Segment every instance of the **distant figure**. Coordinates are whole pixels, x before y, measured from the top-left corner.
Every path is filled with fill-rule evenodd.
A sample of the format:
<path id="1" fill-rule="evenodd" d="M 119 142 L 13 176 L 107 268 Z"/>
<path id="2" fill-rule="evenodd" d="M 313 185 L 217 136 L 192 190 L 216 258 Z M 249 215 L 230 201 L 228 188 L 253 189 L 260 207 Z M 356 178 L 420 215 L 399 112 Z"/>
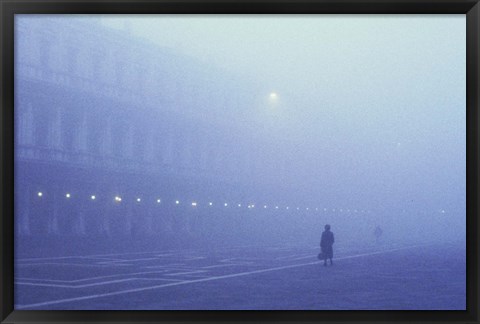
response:
<path id="1" fill-rule="evenodd" d="M 326 224 L 328 225 L 325 225 L 325 231 L 322 233 L 320 245 L 322 254 L 323 254 L 324 260 L 324 266 L 327 266 L 327 259 L 330 259 L 330 264 L 333 265 L 333 260 L 332 262 L 333 254 L 333 250 L 334 236 L 333 232 L 330 231 L 330 225 Z"/>
<path id="2" fill-rule="evenodd" d="M 381 235 L 382 237 L 383 231 L 380 226 L 376 226 L 375 231 L 374 229 L 374 234 L 376 241 L 376 242 L 378 245 Z"/>

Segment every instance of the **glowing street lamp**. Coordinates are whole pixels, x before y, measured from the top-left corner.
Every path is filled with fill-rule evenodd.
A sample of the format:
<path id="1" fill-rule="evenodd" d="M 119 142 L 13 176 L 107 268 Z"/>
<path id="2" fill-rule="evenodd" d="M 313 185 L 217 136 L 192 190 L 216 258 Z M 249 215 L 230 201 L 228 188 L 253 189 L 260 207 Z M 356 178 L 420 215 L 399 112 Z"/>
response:
<path id="1" fill-rule="evenodd" d="M 268 103 L 271 109 L 276 108 L 279 102 L 279 97 L 277 93 L 275 92 L 270 92 L 267 99 Z"/>

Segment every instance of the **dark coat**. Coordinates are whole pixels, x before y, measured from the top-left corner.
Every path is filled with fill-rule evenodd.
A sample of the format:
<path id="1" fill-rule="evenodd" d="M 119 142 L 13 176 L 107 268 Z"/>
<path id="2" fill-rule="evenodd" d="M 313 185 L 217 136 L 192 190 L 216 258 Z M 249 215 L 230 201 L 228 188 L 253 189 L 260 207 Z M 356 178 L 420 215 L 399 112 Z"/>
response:
<path id="1" fill-rule="evenodd" d="M 325 258 L 333 258 L 333 250 L 334 236 L 333 232 L 327 230 L 322 233 L 321 240 L 320 244 L 322 253 L 327 257 Z"/>

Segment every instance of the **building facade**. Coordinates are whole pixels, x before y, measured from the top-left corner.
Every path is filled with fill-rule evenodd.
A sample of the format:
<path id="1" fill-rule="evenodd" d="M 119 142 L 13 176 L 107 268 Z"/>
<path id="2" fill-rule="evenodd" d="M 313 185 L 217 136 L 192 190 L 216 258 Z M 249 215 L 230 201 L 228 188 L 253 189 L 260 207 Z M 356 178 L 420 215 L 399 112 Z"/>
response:
<path id="1" fill-rule="evenodd" d="M 268 137 L 255 116 L 259 97 L 265 94 L 263 89 L 218 68 L 212 67 L 186 56 L 108 28 L 99 23 L 80 19 L 33 18 L 17 19 L 15 46 L 15 231 L 20 237 L 37 236 L 113 236 L 140 237 L 160 235 L 173 236 L 209 236 L 226 231 L 221 222 L 227 221 L 211 215 L 237 215 L 235 230 L 253 231 L 242 219 L 240 210 L 252 211 L 262 205 L 274 209 L 273 204 L 282 199 L 281 194 L 273 195 L 262 188 L 276 183 L 280 184 L 287 171 L 287 163 L 280 151 L 285 149 L 281 137 Z"/>

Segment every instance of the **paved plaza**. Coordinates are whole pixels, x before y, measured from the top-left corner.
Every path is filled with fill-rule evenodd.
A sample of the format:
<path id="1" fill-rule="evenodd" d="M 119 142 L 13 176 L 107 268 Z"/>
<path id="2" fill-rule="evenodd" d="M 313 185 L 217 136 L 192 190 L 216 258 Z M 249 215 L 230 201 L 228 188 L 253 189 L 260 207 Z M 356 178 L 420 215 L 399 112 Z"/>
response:
<path id="1" fill-rule="evenodd" d="M 324 267 L 316 258 L 319 248 L 315 246 L 271 246 L 263 247 L 245 246 L 211 249 L 177 249 L 128 253 L 17 259 L 16 264 L 15 309 L 80 310 L 274 310 L 282 309 L 297 310 L 434 310 L 439 309 L 458 310 L 465 309 L 466 276 L 464 247 L 458 244 L 434 245 L 430 244 L 402 245 L 391 244 L 360 247 L 337 247 L 333 266 Z"/>

